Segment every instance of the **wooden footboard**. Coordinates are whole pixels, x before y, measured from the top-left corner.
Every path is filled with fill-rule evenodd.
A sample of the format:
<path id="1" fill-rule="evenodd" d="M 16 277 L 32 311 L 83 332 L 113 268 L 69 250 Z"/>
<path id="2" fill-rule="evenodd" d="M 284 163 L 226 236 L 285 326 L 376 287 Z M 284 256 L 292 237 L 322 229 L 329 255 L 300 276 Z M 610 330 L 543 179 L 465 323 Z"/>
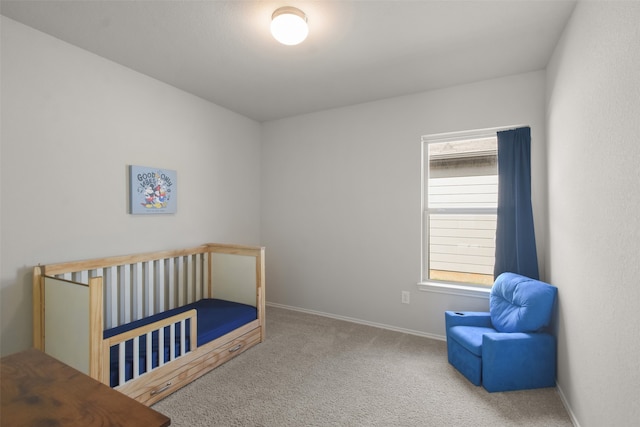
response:
<path id="1" fill-rule="evenodd" d="M 110 384 L 110 348 L 115 345 L 119 346 L 120 368 L 117 390 L 146 404 L 151 404 L 263 340 L 265 336 L 265 303 L 264 248 L 236 245 L 208 244 L 189 249 L 113 257 L 40 266 L 34 268 L 33 285 L 34 301 L 34 347 L 43 351 L 106 384 Z M 197 319 L 193 310 L 103 340 L 103 331 L 118 326 L 197 301 L 203 298 L 218 298 L 254 306 L 257 310 L 257 319 L 205 345 L 197 347 Z M 151 354 L 152 336 L 157 333 L 159 343 L 164 343 L 164 328 L 169 325 L 180 324 L 182 340 L 185 336 L 186 319 L 189 319 L 191 343 L 188 351 L 186 342 L 181 342 L 179 351 L 174 351 L 175 344 L 170 345 L 170 360 L 165 364 L 161 357 L 156 365 L 148 358 L 140 373 L 138 348 L 140 340 L 146 340 L 147 354 Z M 124 365 L 125 341 L 133 342 L 132 378 L 125 378 Z M 174 337 L 170 337 L 170 343 L 174 343 Z"/>

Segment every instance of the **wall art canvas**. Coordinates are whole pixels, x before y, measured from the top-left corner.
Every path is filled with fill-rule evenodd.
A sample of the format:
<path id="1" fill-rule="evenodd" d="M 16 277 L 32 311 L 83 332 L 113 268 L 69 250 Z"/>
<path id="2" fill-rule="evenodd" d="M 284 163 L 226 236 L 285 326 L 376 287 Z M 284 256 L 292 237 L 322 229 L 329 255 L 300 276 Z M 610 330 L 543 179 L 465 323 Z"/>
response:
<path id="1" fill-rule="evenodd" d="M 162 169 L 149 167 L 130 165 L 130 214 L 171 214 L 177 212 L 177 173 L 173 170 Z"/>

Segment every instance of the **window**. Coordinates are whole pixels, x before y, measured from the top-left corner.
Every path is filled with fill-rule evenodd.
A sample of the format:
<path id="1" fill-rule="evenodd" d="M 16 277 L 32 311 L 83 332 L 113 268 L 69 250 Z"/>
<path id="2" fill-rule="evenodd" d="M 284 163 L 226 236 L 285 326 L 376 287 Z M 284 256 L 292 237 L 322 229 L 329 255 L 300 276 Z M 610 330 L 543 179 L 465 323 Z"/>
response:
<path id="1" fill-rule="evenodd" d="M 422 253 L 423 275 L 422 282 L 433 282 L 490 287 L 493 283 L 498 187 L 497 154 L 497 140 L 495 130 L 428 136 L 423 137 L 423 249 Z"/>

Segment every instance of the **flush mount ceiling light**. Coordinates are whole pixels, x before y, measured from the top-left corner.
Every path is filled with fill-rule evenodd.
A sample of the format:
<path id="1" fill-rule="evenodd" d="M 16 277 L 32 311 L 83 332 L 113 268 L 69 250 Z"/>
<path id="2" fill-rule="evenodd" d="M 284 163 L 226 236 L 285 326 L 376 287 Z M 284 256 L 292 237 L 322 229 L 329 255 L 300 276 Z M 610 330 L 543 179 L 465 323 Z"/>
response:
<path id="1" fill-rule="evenodd" d="M 272 15 L 271 32 L 274 38 L 281 43 L 287 45 L 297 45 L 306 39 L 308 32 L 307 17 L 302 11 L 294 7 L 288 6 L 277 8 Z"/>

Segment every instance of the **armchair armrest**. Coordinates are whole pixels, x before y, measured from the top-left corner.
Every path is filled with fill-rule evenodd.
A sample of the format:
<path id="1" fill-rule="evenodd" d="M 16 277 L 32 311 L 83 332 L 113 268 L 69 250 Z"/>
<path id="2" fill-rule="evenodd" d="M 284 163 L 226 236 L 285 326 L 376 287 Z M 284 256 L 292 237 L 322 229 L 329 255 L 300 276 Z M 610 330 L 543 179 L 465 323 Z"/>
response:
<path id="1" fill-rule="evenodd" d="M 521 360 L 545 358 L 551 358 L 555 361 L 555 337 L 546 333 L 503 333 L 497 332 L 483 335 L 483 341 L 482 345 L 483 357 L 488 362 L 500 362 L 513 363 L 514 360 Z"/>
<path id="2" fill-rule="evenodd" d="M 483 385 L 489 392 L 546 387 L 551 387 L 555 385 L 556 369 L 556 341 L 554 336 L 544 333 L 490 333 L 483 336 L 482 350 L 483 370 Z"/>
<path id="3" fill-rule="evenodd" d="M 490 312 L 463 312 L 445 311 L 445 325 L 447 330 L 454 326 L 469 326 L 488 327 L 492 327 Z"/>

